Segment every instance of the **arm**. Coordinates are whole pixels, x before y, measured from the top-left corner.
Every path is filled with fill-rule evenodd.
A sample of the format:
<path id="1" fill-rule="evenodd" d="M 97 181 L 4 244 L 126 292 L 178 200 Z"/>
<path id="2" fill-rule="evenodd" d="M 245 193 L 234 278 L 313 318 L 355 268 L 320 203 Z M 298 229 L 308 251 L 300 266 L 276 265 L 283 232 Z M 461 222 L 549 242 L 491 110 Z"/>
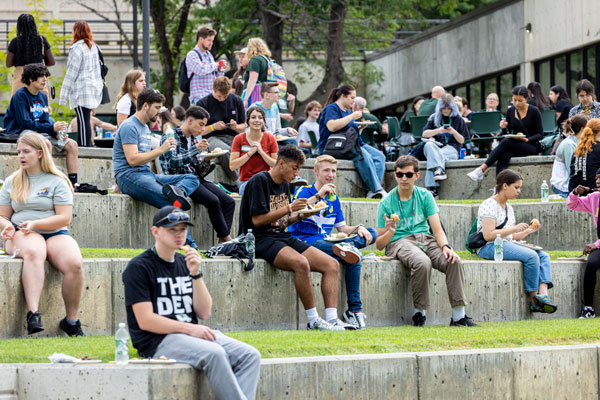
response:
<path id="1" fill-rule="evenodd" d="M 208 55 L 206 60 L 204 62 L 196 50 L 192 50 L 192 51 L 188 53 L 186 60 L 186 66 L 189 74 L 193 73 L 196 75 L 206 75 L 211 73 L 217 71 L 218 67 L 218 63 L 214 62 L 210 62 L 210 58 Z"/>
<path id="2" fill-rule="evenodd" d="M 515 234 L 525 231 L 526 229 L 530 229 L 527 224 L 523 223 L 517 224 L 513 226 L 507 227 L 500 229 L 496 229 L 496 219 L 492 217 L 485 217 L 481 218 L 482 226 L 482 231 L 484 239 L 488 242 L 493 242 L 498 234 L 500 234 L 502 238 L 512 234 L 514 239 L 518 239 Z"/>
<path id="3" fill-rule="evenodd" d="M 531 129 L 528 129 L 528 133 L 530 134 L 527 139 L 528 143 L 536 142 L 542 139 L 544 134 L 542 120 L 540 111 L 536 109 L 534 113 L 532 113 L 531 118 L 532 118 L 531 123 Z"/>
<path id="4" fill-rule="evenodd" d="M 274 167 L 276 163 L 277 155 L 277 153 L 271 153 L 271 155 L 267 154 L 263 149 L 262 146 L 257 146 L 257 149 L 258 153 L 263 159 L 270 167 Z"/>
<path id="5" fill-rule="evenodd" d="M 192 146 L 188 149 L 183 149 L 180 142 L 176 137 L 177 146 L 175 152 L 167 151 L 160 155 L 166 162 L 171 169 L 176 170 L 183 168 L 184 166 L 195 162 L 199 153 L 197 146 Z M 161 138 L 161 146 L 169 139 L 165 133 Z"/>
<path id="6" fill-rule="evenodd" d="M 251 151 L 244 154 L 244 155 L 240 156 L 240 152 L 231 152 L 229 166 L 232 171 L 234 171 L 240 168 L 249 161 L 250 158 L 258 151 L 256 147 L 253 147 Z"/>
<path id="7" fill-rule="evenodd" d="M 54 66 L 56 63 L 49 43 L 45 37 L 44 38 L 44 54 L 46 66 Z M 46 44 L 48 45 L 46 48 Z"/>
<path id="8" fill-rule="evenodd" d="M 250 96 L 254 89 L 258 80 L 258 72 L 254 71 L 249 71 L 249 75 L 248 82 L 246 89 L 245 96 L 243 100 L 244 107 L 247 109 Z"/>
<path id="9" fill-rule="evenodd" d="M 258 215 L 252 215 L 252 222 L 254 226 L 262 226 L 270 224 L 291 213 L 295 211 L 301 210 L 305 208 L 307 203 L 307 198 L 298 198 L 288 205 L 272 210 L 267 213 Z M 292 219 L 296 219 L 292 222 L 290 220 L 290 224 L 299 221 L 297 214 L 296 215 L 292 215 Z"/>
<path id="10" fill-rule="evenodd" d="M 330 119 L 326 124 L 328 131 L 335 132 L 343 128 L 353 121 L 362 117 L 362 111 L 356 111 L 342 118 L 338 119 Z"/>
<path id="11" fill-rule="evenodd" d="M 14 66 L 14 53 L 7 51 L 6 62 L 6 66 L 9 67 L 9 68 Z"/>
<path id="12" fill-rule="evenodd" d="M 569 209 L 575 211 L 581 211 L 590 213 L 594 212 L 593 202 L 593 198 L 600 195 L 600 193 L 593 193 L 585 197 L 580 197 L 580 194 L 591 189 L 578 185 L 574 191 L 570 192 L 568 198 L 567 196 L 566 204 Z"/>
<path id="13" fill-rule="evenodd" d="M 446 235 L 442 227 L 438 212 L 434 214 L 429 216 L 428 220 L 431 227 L 432 233 L 438 244 L 442 250 L 444 255 L 449 262 L 452 263 L 460 261 L 460 257 L 455 253 L 453 249 L 449 248 L 448 244 L 448 240 Z"/>
<path id="14" fill-rule="evenodd" d="M 166 141 L 159 147 L 148 152 L 142 153 L 141 154 L 138 150 L 137 144 L 123 144 L 123 149 L 126 159 L 130 166 L 134 167 L 142 165 L 147 163 L 155 159 L 170 150 L 175 145 L 170 141 Z"/>
<path id="15" fill-rule="evenodd" d="M 79 76 L 80 70 L 83 64 L 81 50 L 80 46 L 76 46 L 70 49 L 67 61 L 67 65 L 66 72 L 61 90 L 59 101 L 59 105 L 66 105 L 70 97 L 73 90 L 73 87 Z"/>
<path id="16" fill-rule="evenodd" d="M 61 228 L 69 225 L 72 219 L 72 205 L 54 205 L 56 215 L 49 217 L 32 221 L 24 221 L 21 225 L 21 231 L 26 234 L 30 233 L 33 229 L 42 230 L 52 230 Z"/>
<path id="17" fill-rule="evenodd" d="M 396 223 L 392 218 L 388 218 L 387 214 L 384 213 L 383 216 L 385 223 L 383 228 L 377 228 L 378 236 L 375 243 L 377 249 L 380 250 L 384 249 L 389 243 L 393 237 L 396 229 Z"/>
<path id="18" fill-rule="evenodd" d="M 23 101 L 21 104 L 14 104 L 16 105 L 13 109 L 15 119 L 20 127 L 21 127 L 25 130 L 29 129 L 38 132 L 47 133 L 55 138 L 57 134 L 53 126 L 58 123 L 58 122 L 53 125 L 51 122 L 43 122 L 32 119 L 30 112 L 26 107 L 22 107 L 27 103 Z M 12 97 L 15 98 L 16 95 Z"/>
<path id="19" fill-rule="evenodd" d="M 120 126 L 129 116 L 127 114 L 117 113 L 117 126 Z"/>
<path id="20" fill-rule="evenodd" d="M 10 220 L 13 213 L 13 208 L 9 205 L 0 205 L 0 238 L 7 240 L 12 240 L 15 232 L 15 229 Z"/>
<path id="21" fill-rule="evenodd" d="M 103 121 L 98 118 L 92 115 L 91 119 L 93 126 L 96 127 L 96 126 L 109 131 L 116 131 L 118 127 L 114 125 Z"/>

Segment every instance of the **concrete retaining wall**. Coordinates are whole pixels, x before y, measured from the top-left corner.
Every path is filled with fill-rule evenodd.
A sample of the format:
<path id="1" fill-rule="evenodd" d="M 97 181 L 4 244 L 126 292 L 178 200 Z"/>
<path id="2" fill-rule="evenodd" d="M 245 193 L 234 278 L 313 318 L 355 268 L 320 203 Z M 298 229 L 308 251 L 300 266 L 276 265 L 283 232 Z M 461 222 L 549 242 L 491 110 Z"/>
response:
<path id="1" fill-rule="evenodd" d="M 212 316 L 205 322 L 209 327 L 225 330 L 304 329 L 307 321 L 303 307 L 295 294 L 293 274 L 278 270 L 261 260 L 257 260 L 255 270 L 245 273 L 239 262 L 232 259 L 203 260 L 203 268 L 206 284 L 213 298 Z M 582 277 L 585 263 L 553 262 L 552 267 L 554 287 L 549 293 L 560 309 L 553 315 L 531 314 L 528 310 L 528 299 L 524 293 L 521 263 L 515 262 L 496 263 L 482 260 L 465 262 L 467 313 L 477 321 L 501 321 L 552 318 L 573 318 L 578 315 L 582 297 Z M 365 261 L 362 267 L 361 295 L 369 326 L 392 326 L 410 324 L 413 307 L 409 271 L 397 261 Z M 121 275 L 129 260 L 123 259 L 89 259 L 84 261 L 85 281 L 80 316 L 86 334 L 113 334 L 118 323 L 126 321 L 123 289 Z M 24 319 L 27 311 L 20 276 L 22 262 L 18 260 L 1 260 L 0 269 L 0 338 L 26 336 Z M 64 307 L 60 293 L 61 275 L 46 264 L 46 283 L 40 303 L 40 310 L 46 331 L 36 336 L 62 334 L 57 322 L 64 317 Z M 448 324 L 451 312 L 443 273 L 432 271 L 430 287 L 431 306 L 427 316 L 427 324 Z M 320 274 L 313 273 L 312 277 L 318 311 L 322 313 L 324 308 L 320 288 Z M 342 273 L 338 303 L 339 315 L 346 309 L 346 294 Z"/>
<path id="2" fill-rule="evenodd" d="M 288 358 L 262 360 L 257 399 L 423 399 L 589 399 L 598 397 L 599 388 L 598 375 L 598 345 L 577 345 L 571 346 L 537 347 L 506 349 L 479 349 L 475 350 Z M 73 365 L 25 364 L 0 364 L 0 398 L 13 399 L 133 399 L 137 400 L 198 398 L 207 399 L 215 398 L 203 374 L 186 365 L 160 366 Z"/>
<path id="3" fill-rule="evenodd" d="M 74 217 L 69 229 L 82 248 L 147 248 L 154 242 L 150 230 L 152 218 L 156 209 L 144 203 L 136 201 L 125 195 L 115 195 L 101 196 L 97 194 L 75 194 Z M 528 222 L 533 218 L 539 218 L 543 228 L 537 233 L 530 235 L 526 240 L 537 244 L 548 250 L 578 250 L 583 248 L 584 244 L 592 241 L 597 237 L 591 214 L 569 211 L 563 202 L 545 203 L 513 203 L 516 220 L 520 222 Z M 463 250 L 466 237 L 477 214 L 479 205 L 463 205 L 439 204 L 440 216 L 446 230 L 450 243 L 455 249 Z M 206 207 L 195 204 L 190 212 L 194 225 L 191 232 L 193 237 L 201 248 L 209 248 L 218 241 L 209 219 Z M 376 214 L 378 202 L 349 202 L 343 201 L 342 208 L 347 224 L 354 225 L 361 223 L 367 226 L 376 226 Z M 238 198 L 232 229 L 232 236 L 237 235 L 240 203 Z"/>
<path id="4" fill-rule="evenodd" d="M 489 197 L 495 182 L 495 168 L 491 168 L 483 181 L 477 183 L 470 180 L 465 174 L 482 164 L 483 160 L 474 160 L 461 160 L 448 162 L 446 171 L 448 176 L 447 180 L 441 183 L 439 191 L 440 199 L 483 199 Z M 111 187 L 115 183 L 112 166 L 112 149 L 82 148 L 79 152 L 79 181 L 94 184 L 101 188 Z M 525 183 L 523 187 L 521 197 L 526 198 L 536 198 L 540 196 L 540 185 L 544 179 L 549 182 L 554 156 L 536 156 L 533 157 L 514 158 L 510 167 L 523 174 Z M 367 191 L 356 169 L 351 161 L 340 161 L 338 168 L 338 175 L 335 182 L 337 190 L 341 197 L 366 197 Z M 18 168 L 18 161 L 16 157 L 16 145 L 0 143 L 0 179 L 3 179 Z M 386 190 L 391 190 L 397 185 L 393 175 L 393 163 L 387 162 L 383 185 Z M 314 181 L 314 159 L 308 159 L 299 174 L 310 182 Z M 207 178 L 217 182 L 228 180 L 221 169 L 217 167 Z M 55 159 L 59 167 L 66 173 L 64 155 L 56 155 Z M 426 163 L 421 161 L 420 166 L 422 174 L 417 183 L 423 187 L 426 168 Z"/>

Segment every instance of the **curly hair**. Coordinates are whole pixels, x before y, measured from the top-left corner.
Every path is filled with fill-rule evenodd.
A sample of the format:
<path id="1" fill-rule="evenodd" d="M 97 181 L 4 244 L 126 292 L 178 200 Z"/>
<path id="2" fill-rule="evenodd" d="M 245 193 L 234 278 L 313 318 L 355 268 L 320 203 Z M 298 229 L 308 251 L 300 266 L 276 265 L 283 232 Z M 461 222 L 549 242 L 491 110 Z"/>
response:
<path id="1" fill-rule="evenodd" d="M 594 118 L 589 120 L 587 124 L 582 133 L 577 146 L 574 152 L 575 156 L 581 157 L 591 152 L 593 147 L 596 143 L 596 137 L 600 132 L 600 119 Z"/>
<path id="2" fill-rule="evenodd" d="M 25 13 L 20 15 L 17 20 L 16 53 L 23 55 L 23 59 L 29 62 L 41 62 L 40 57 L 44 51 L 43 46 L 43 42 L 38 32 L 34 17 L 30 14 Z"/>
<path id="3" fill-rule="evenodd" d="M 44 64 L 41 63 L 37 64 L 28 64 L 24 66 L 23 72 L 21 78 L 21 82 L 26 85 L 29 85 L 31 82 L 35 82 L 39 77 L 45 76 L 47 77 L 51 75 L 47 67 Z"/>
<path id="4" fill-rule="evenodd" d="M 254 57 L 258 55 L 265 55 L 269 57 L 272 55 L 266 43 L 260 38 L 250 38 L 248 41 L 246 57 L 247 60 L 251 60 Z"/>

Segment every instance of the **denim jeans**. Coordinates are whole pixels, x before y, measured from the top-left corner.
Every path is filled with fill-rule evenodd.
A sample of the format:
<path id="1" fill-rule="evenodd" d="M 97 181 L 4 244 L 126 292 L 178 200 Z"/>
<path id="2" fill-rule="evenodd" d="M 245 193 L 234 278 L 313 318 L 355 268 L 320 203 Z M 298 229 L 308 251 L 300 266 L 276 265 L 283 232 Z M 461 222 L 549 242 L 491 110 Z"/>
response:
<path id="1" fill-rule="evenodd" d="M 546 283 L 549 289 L 553 287 L 551 272 L 550 259 L 547 253 L 540 250 L 534 250 L 503 240 L 503 260 L 511 260 L 520 261 L 523 263 L 525 292 L 534 292 L 538 290 L 540 283 Z M 479 250 L 478 255 L 485 259 L 494 260 L 494 242 L 489 242 Z"/>
<path id="2" fill-rule="evenodd" d="M 298 140 L 295 138 L 290 137 L 289 139 L 280 141 L 277 143 L 280 150 L 283 146 L 290 144 L 295 145 L 293 146 L 298 147 Z"/>
<path id="3" fill-rule="evenodd" d="M 345 263 L 337 256 L 333 253 L 333 247 L 336 243 L 323 240 L 318 240 L 310 244 L 339 261 L 345 266 L 345 279 L 348 309 L 351 311 L 356 312 L 362 311 L 362 304 L 360 294 L 360 281 L 362 261 L 356 264 L 349 265 Z M 366 239 L 358 235 L 357 236 L 344 242 L 351 244 L 360 249 L 366 247 Z M 374 243 L 377 238 L 377 232 L 374 228 L 368 227 L 366 228 L 372 236 L 371 244 Z"/>
<path id="4" fill-rule="evenodd" d="M 247 186 L 248 181 L 241 181 L 240 179 L 239 184 L 239 192 L 238 194 L 242 197 L 245 189 L 246 184 Z"/>
<path id="5" fill-rule="evenodd" d="M 440 185 L 434 180 L 433 172 L 438 168 L 445 169 L 445 162 L 449 160 L 456 160 L 459 158 L 459 154 L 456 149 L 449 145 L 446 145 L 440 148 L 436 143 L 428 142 L 424 146 L 424 152 L 427 162 L 427 169 L 425 177 L 425 183 L 426 187 L 436 187 Z"/>
<path id="6" fill-rule="evenodd" d="M 361 178 L 369 191 L 375 192 L 383 189 L 381 184 L 385 170 L 385 157 L 383 153 L 371 146 L 365 144 L 361 146 L 362 156 L 360 155 L 355 156 L 352 160 Z"/>
<path id="7" fill-rule="evenodd" d="M 559 195 L 564 198 L 567 198 L 569 194 L 569 192 L 567 191 L 562 191 L 558 189 L 553 185 L 551 185 L 552 190 L 555 194 Z"/>

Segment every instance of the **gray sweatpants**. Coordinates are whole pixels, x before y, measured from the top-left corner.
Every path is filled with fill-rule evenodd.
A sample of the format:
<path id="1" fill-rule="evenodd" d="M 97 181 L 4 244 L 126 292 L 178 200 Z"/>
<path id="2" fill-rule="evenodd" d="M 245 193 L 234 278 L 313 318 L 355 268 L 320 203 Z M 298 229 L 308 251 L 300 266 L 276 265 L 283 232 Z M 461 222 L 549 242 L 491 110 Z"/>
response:
<path id="1" fill-rule="evenodd" d="M 162 356 L 176 360 L 180 363 L 190 364 L 195 368 L 203 370 L 208 378 L 211 387 L 218 399 L 255 399 L 260 369 L 261 355 L 254 347 L 226 336 L 219 331 L 213 330 L 217 339 L 213 342 L 183 334 L 168 334 L 159 345 L 154 355 L 155 358 Z"/>

